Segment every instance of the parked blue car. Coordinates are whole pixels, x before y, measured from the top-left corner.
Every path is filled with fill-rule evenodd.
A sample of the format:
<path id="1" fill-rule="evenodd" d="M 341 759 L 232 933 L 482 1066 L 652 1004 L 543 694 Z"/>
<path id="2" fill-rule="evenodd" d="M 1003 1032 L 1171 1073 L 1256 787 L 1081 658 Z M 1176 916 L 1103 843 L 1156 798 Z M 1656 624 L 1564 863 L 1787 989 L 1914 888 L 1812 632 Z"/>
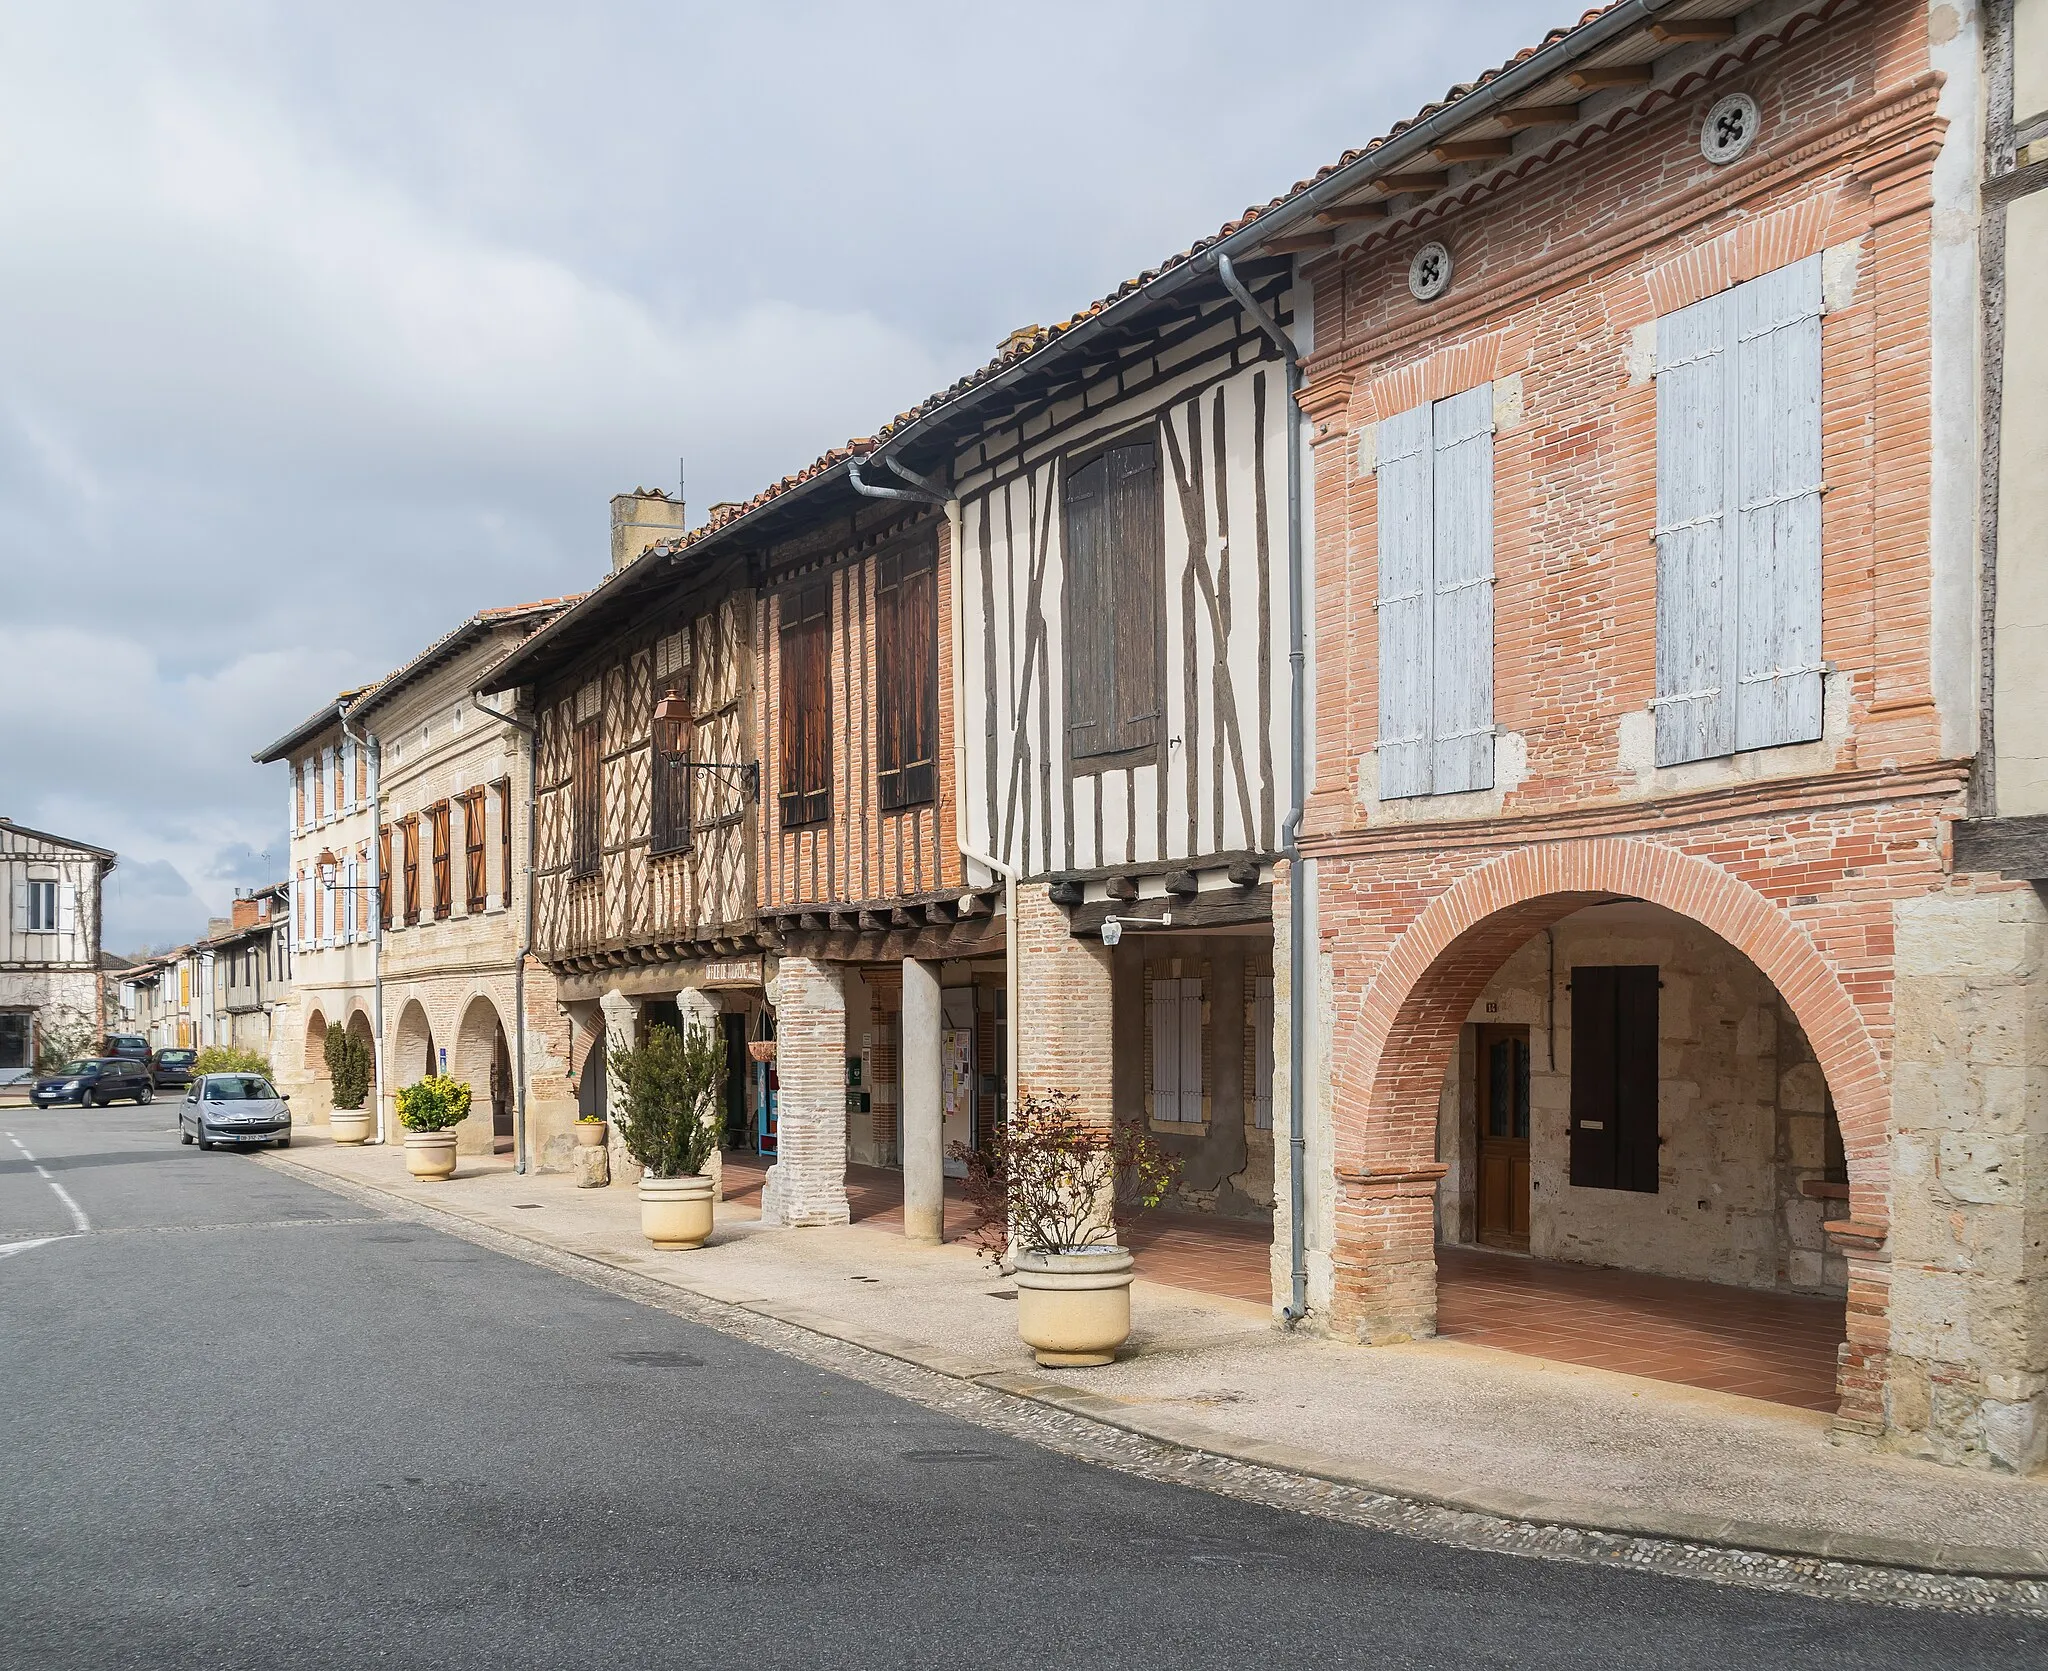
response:
<path id="1" fill-rule="evenodd" d="M 148 1063 L 127 1058 L 106 1057 L 76 1060 L 33 1082 L 30 1099 L 38 1109 L 68 1102 L 87 1108 L 127 1098 L 141 1105 L 153 1101 L 154 1091 Z"/>

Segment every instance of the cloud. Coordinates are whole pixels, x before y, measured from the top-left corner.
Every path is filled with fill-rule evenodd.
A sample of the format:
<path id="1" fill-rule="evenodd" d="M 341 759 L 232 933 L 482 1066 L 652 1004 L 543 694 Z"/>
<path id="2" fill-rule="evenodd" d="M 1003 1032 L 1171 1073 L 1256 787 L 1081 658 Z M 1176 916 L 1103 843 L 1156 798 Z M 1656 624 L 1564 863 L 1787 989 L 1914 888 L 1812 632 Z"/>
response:
<path id="1" fill-rule="evenodd" d="M 0 694 L 0 798 L 13 817 L 118 849 L 137 899 L 196 934 L 275 837 L 284 779 L 247 758 L 341 688 L 393 667 L 475 608 L 585 588 L 604 570 L 608 495 L 671 480 L 684 457 L 694 504 L 741 497 L 954 380 L 1017 324 L 1061 317 L 1530 40 L 1556 18 L 1525 0 L 1416 11 L 1302 0 L 1245 31 L 1241 8 L 1210 0 L 998 8 L 598 3 L 576 8 L 508 0 L 480 30 L 472 7 L 382 0 L 333 9 L 215 0 L 0 9 L 0 583 L 9 629 Z"/>

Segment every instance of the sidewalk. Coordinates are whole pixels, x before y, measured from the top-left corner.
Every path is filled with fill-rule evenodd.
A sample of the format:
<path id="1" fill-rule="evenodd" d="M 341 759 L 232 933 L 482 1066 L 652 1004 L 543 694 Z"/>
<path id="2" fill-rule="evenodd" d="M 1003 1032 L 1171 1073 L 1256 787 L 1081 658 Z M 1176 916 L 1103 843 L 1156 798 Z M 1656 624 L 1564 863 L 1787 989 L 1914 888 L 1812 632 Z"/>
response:
<path id="1" fill-rule="evenodd" d="M 635 1193 L 622 1187 L 578 1192 L 565 1175 L 516 1176 L 505 1158 L 467 1158 L 451 1183 L 414 1184 L 397 1147 L 341 1149 L 305 1133 L 268 1163 L 325 1175 L 938 1371 L 1194 1450 L 1485 1515 L 1772 1552 L 1995 1577 L 2048 1577 L 2048 1480 L 1945 1468 L 1831 1444 L 1824 1414 L 1451 1341 L 1368 1349 L 1279 1331 L 1264 1306 L 1140 1280 L 1133 1289 L 1134 1334 L 1121 1362 L 1098 1369 L 1039 1371 L 1014 1334 L 1014 1288 L 967 1248 L 911 1249 L 895 1231 L 864 1224 L 827 1229 L 762 1228 L 757 1205 L 722 1202 L 713 1242 L 694 1253 L 657 1253 L 640 1237 Z"/>

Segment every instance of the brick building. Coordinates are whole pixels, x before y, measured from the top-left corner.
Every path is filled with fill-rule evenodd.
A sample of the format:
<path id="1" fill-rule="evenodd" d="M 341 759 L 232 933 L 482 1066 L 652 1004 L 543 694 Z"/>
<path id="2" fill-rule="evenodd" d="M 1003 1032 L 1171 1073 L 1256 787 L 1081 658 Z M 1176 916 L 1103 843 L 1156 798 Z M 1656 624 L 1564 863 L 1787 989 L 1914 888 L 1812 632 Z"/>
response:
<path id="1" fill-rule="evenodd" d="M 1301 405 L 1312 425 L 1316 644 L 1313 774 L 1298 882 L 1310 925 L 1303 1240 L 1311 1310 L 1332 1329 L 1373 1342 L 1434 1332 L 1438 1244 L 1472 1244 L 1844 1300 L 1839 1426 L 1937 1457 L 2026 1467 L 2048 1448 L 2042 1282 L 2039 1091 L 2026 1068 L 2040 1003 L 2030 971 L 2043 908 L 2026 884 L 1954 861 L 1977 742 L 1979 36 L 1975 14 L 1919 4 L 1729 6 L 1611 7 L 1480 80 L 1269 210 L 1257 223 L 1298 252 L 1316 316 Z"/>

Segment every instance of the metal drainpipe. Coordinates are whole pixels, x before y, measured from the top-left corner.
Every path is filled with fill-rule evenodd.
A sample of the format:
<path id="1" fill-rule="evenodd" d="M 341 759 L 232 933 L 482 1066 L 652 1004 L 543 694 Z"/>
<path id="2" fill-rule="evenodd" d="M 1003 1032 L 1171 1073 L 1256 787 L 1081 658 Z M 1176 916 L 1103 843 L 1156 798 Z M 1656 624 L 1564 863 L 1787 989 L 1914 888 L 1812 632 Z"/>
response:
<path id="1" fill-rule="evenodd" d="M 385 1094 L 382 961 L 383 922 L 381 909 L 376 912 L 372 938 L 373 972 L 373 1070 L 375 1075 L 378 1112 L 375 1135 L 367 1140 L 371 1144 L 384 1144 L 388 1138 Z M 371 811 L 372 815 L 370 851 L 371 887 L 376 890 L 381 880 L 381 755 L 372 733 L 358 733 L 350 724 L 347 706 L 337 711 L 343 733 L 369 754 L 372 784 Z"/>
<path id="2" fill-rule="evenodd" d="M 1281 833 L 1281 852 L 1289 863 L 1289 1178 L 1291 1302 L 1282 1317 L 1292 1329 L 1307 1315 L 1305 1045 L 1307 998 L 1306 898 L 1298 839 L 1305 808 L 1306 705 L 1301 508 L 1302 467 L 1298 394 L 1302 383 L 1298 349 L 1289 335 L 1261 306 L 1224 255 L 1217 261 L 1219 279 L 1283 355 L 1287 379 L 1288 580 L 1290 695 L 1290 808 Z"/>
<path id="3" fill-rule="evenodd" d="M 472 692 L 472 701 L 482 711 L 526 733 L 528 792 L 525 798 L 528 816 L 522 937 L 515 965 L 515 1173 L 523 1176 L 529 1169 L 526 1052 L 525 969 L 532 950 L 534 911 L 534 856 L 537 827 L 537 797 L 533 790 L 537 779 L 537 724 L 503 712 L 484 702 L 481 692 Z M 509 892 L 510 876 L 505 879 Z"/>

